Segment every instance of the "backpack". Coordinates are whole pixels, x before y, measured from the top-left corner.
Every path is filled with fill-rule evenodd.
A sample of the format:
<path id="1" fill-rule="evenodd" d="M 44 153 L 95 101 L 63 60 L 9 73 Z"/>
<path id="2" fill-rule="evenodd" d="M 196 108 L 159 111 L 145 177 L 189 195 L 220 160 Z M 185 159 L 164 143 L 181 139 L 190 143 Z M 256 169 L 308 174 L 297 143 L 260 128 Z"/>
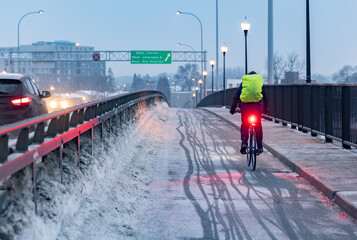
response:
<path id="1" fill-rule="evenodd" d="M 246 103 L 259 102 L 263 97 L 262 93 L 262 89 L 264 82 L 263 78 L 261 75 L 257 74 L 253 74 L 249 75 L 244 75 L 242 79 L 242 91 L 240 96 L 240 100 L 244 103 Z"/>

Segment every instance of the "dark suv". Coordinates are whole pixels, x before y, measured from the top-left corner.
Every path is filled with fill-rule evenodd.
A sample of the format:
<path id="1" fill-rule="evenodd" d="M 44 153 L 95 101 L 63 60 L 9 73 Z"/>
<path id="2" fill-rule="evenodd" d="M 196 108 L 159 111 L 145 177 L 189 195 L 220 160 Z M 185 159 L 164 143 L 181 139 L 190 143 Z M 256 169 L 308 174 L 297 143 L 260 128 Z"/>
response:
<path id="1" fill-rule="evenodd" d="M 18 74 L 6 74 L 0 74 L 0 125 L 8 124 L 28 118 L 40 115 L 48 112 L 46 102 L 42 99 L 51 96 L 51 94 L 49 91 L 43 91 L 41 94 L 31 77 Z"/>

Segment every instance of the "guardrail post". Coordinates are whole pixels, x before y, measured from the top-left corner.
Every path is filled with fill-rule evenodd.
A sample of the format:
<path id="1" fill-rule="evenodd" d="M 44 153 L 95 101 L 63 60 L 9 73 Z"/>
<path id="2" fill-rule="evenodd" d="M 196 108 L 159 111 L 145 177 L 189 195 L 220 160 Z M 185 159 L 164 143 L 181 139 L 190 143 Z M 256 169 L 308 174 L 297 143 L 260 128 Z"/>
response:
<path id="1" fill-rule="evenodd" d="M 351 128 L 350 113 L 350 108 L 351 104 L 350 99 L 350 87 L 348 86 L 342 86 L 342 114 L 341 112 L 342 120 L 342 144 L 343 148 L 348 149 L 352 148 L 348 145 L 343 142 L 346 141 L 350 142 L 350 132 Z"/>
<path id="2" fill-rule="evenodd" d="M 87 107 L 84 112 L 84 121 L 90 121 L 91 119 L 91 107 Z"/>
<path id="3" fill-rule="evenodd" d="M 37 213 L 37 186 L 36 188 L 37 183 L 35 182 L 37 182 L 36 169 L 36 158 L 32 163 L 32 174 L 33 190 L 33 200 L 35 208 L 35 214 L 37 215 L 38 211 Z"/>
<path id="4" fill-rule="evenodd" d="M 47 132 L 47 137 L 55 137 L 57 135 L 58 127 L 58 119 L 56 118 L 52 118 L 54 119 L 51 119 Z"/>
<path id="5" fill-rule="evenodd" d="M 310 131 L 311 136 L 315 137 L 318 135 L 315 133 L 313 133 L 314 121 L 314 109 L 313 102 L 314 98 L 318 97 L 313 95 L 314 91 L 314 86 L 310 85 L 309 84 L 310 92 L 310 109 L 311 107 L 310 112 L 310 129 L 311 133 Z"/>
<path id="6" fill-rule="evenodd" d="M 325 89 L 325 125 L 325 142 L 332 142 L 332 139 L 327 136 L 328 135 L 332 136 L 333 134 L 333 124 L 332 105 L 332 86 L 326 86 L 324 87 Z"/>
<path id="7" fill-rule="evenodd" d="M 303 117 L 302 106 L 303 106 L 302 102 L 303 96 L 303 92 L 302 85 L 299 85 L 298 88 L 298 107 L 297 105 L 298 109 L 298 129 L 299 131 L 303 131 L 303 127 L 302 129 L 303 123 Z"/>
<path id="8" fill-rule="evenodd" d="M 291 88 L 291 115 L 292 113 L 291 127 L 292 129 L 296 129 L 298 124 L 298 115 L 299 117 L 298 110 L 298 98 L 299 100 L 298 93 L 298 86 L 296 85 L 292 85 Z"/>
<path id="9" fill-rule="evenodd" d="M 22 129 L 21 128 L 20 134 L 18 136 L 16 146 L 16 150 L 19 151 L 26 151 L 28 150 L 29 140 L 29 129 L 30 128 L 26 127 Z"/>
<path id="10" fill-rule="evenodd" d="M 45 130 L 45 124 L 46 123 L 42 122 L 38 124 L 37 125 L 35 131 L 33 142 L 36 143 L 43 143 L 44 141 L 45 133 L 44 128 Z"/>
<path id="11" fill-rule="evenodd" d="M 80 167 L 80 148 L 81 150 L 80 145 L 80 136 L 81 132 L 79 130 L 78 137 L 78 167 Z"/>
<path id="12" fill-rule="evenodd" d="M 104 122 L 101 122 L 101 138 L 102 152 L 104 151 Z"/>
<path id="13" fill-rule="evenodd" d="M 59 165 L 60 169 L 60 180 L 63 185 L 63 163 L 62 165 L 63 157 L 63 141 L 61 138 L 61 143 L 60 147 L 59 151 L 60 149 L 60 159 L 59 164 L 60 166 Z"/>
<path id="14" fill-rule="evenodd" d="M 273 104 L 274 116 L 273 114 L 274 118 L 274 122 L 276 123 L 280 123 L 279 122 L 277 119 L 277 111 L 278 113 L 277 106 L 277 89 L 275 86 L 273 89 L 274 95 L 273 93 L 274 97 Z"/>
<path id="15" fill-rule="evenodd" d="M 61 115 L 58 120 L 58 132 L 61 133 L 65 132 L 65 116 L 63 115 Z"/>
<path id="16" fill-rule="evenodd" d="M 80 109 L 78 115 L 78 124 L 83 124 L 84 120 L 84 109 Z"/>
<path id="17" fill-rule="evenodd" d="M 71 116 L 70 121 L 70 127 L 74 127 L 73 128 L 77 126 L 78 124 L 78 118 L 79 114 L 78 111 L 74 111 Z"/>
<path id="18" fill-rule="evenodd" d="M 68 131 L 69 129 L 69 114 L 65 114 L 67 115 L 64 115 L 64 132 Z"/>
<path id="19" fill-rule="evenodd" d="M 112 140 L 112 117 L 109 117 L 109 141 L 111 144 Z"/>
<path id="20" fill-rule="evenodd" d="M 0 164 L 5 163 L 7 161 L 9 149 L 8 151 L 8 134 L 5 134 L 0 136 Z"/>
<path id="21" fill-rule="evenodd" d="M 94 125 L 92 125 L 91 132 L 91 141 L 92 139 L 91 146 L 91 156 L 93 160 L 94 154 Z"/>

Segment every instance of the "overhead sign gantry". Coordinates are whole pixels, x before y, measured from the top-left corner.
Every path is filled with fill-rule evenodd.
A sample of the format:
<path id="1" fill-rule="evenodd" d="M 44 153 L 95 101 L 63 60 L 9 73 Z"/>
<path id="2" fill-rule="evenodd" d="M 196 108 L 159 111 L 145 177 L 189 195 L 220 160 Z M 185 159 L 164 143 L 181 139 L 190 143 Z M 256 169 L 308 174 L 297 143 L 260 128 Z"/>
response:
<path id="1" fill-rule="evenodd" d="M 61 62 L 84 61 L 117 61 L 130 62 L 133 64 L 170 64 L 174 62 L 203 62 L 205 65 L 207 61 L 207 52 L 195 51 L 157 51 L 135 50 L 129 51 L 36 51 L 10 52 L 10 62 Z"/>

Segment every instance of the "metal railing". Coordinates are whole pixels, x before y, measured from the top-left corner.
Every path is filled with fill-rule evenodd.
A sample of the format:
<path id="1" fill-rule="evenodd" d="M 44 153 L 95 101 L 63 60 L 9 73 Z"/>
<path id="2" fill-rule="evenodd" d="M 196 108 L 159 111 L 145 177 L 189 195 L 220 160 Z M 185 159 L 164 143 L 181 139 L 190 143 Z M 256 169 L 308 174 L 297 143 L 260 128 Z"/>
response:
<path id="1" fill-rule="evenodd" d="M 101 135 L 103 138 L 103 133 L 104 123 L 111 125 L 111 118 L 131 107 L 138 105 L 139 109 L 141 103 L 146 102 L 141 106 L 145 107 L 157 101 L 167 101 L 165 97 L 161 92 L 155 91 L 142 91 L 108 98 L 80 105 L 64 110 L 49 114 L 43 115 L 0 127 L 0 182 L 10 177 L 17 172 L 32 164 L 35 210 L 37 213 L 37 207 L 36 200 L 37 196 L 36 191 L 36 165 L 41 159 L 45 155 L 59 148 L 60 156 L 61 182 L 63 181 L 62 176 L 62 150 L 64 144 L 78 137 L 78 167 L 80 167 L 80 138 L 81 134 L 91 130 L 92 144 L 92 157 L 93 155 L 93 141 L 94 127 L 101 125 Z"/>
<path id="2" fill-rule="evenodd" d="M 343 148 L 357 147 L 357 84 L 297 84 L 295 85 L 266 85 L 265 88 L 269 101 L 268 106 L 269 111 L 267 117 L 285 125 L 290 124 L 292 128 L 297 128 L 303 131 L 308 131 L 314 136 L 319 135 L 323 135 L 328 143 L 334 140 L 342 142 Z M 215 92 L 203 99 L 197 106 L 198 107 L 230 105 L 237 88 L 226 89 L 225 97 L 226 99 L 224 105 L 224 91 Z"/>

